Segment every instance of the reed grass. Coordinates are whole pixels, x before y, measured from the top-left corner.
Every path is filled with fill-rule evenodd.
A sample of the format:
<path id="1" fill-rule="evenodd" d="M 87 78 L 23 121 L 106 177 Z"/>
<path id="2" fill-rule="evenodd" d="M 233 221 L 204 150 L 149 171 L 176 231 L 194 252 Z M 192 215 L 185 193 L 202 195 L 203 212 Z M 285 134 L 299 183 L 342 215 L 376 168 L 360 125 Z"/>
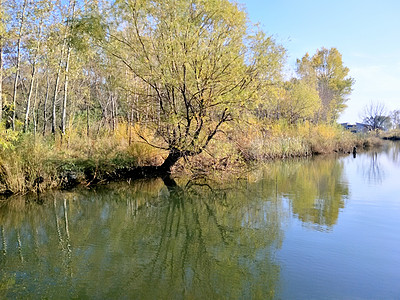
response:
<path id="1" fill-rule="evenodd" d="M 118 168 L 161 164 L 167 153 L 144 143 L 137 133 L 149 140 L 156 140 L 156 134 L 137 125 L 131 127 L 121 122 L 114 131 L 102 129 L 88 136 L 85 130 L 76 129 L 70 130 L 63 136 L 45 136 L 17 133 L 3 129 L 0 135 L 0 194 L 22 194 L 32 191 L 39 191 L 63 186 L 64 177 L 74 173 L 76 181 L 88 185 L 93 178 L 100 182 Z M 376 145 L 378 142 L 371 137 L 367 139 L 353 134 L 336 125 L 302 123 L 293 125 L 280 121 L 272 123 L 262 123 L 232 124 L 223 128 L 202 154 L 180 160 L 173 171 L 177 173 L 185 171 L 200 174 L 208 174 L 212 172 L 228 172 L 232 174 L 239 173 L 248 168 L 249 164 L 274 159 L 283 159 L 293 157 L 301 157 L 336 152 L 350 152 L 354 146 L 364 147 Z"/>

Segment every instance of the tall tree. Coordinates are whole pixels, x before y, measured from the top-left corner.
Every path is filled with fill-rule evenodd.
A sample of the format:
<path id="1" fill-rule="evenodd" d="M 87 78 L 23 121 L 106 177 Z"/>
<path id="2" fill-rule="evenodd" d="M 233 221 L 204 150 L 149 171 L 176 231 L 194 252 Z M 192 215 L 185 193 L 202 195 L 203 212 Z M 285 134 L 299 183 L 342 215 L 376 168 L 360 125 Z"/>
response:
<path id="1" fill-rule="evenodd" d="M 41 49 L 43 38 L 43 34 L 45 25 L 48 21 L 51 8 L 51 3 L 47 0 L 40 0 L 35 2 L 35 6 L 33 9 L 33 21 L 30 27 L 30 31 L 31 31 L 29 40 L 28 38 L 27 48 L 29 56 L 28 60 L 32 61 L 31 62 L 31 76 L 29 85 L 29 89 L 27 97 L 25 113 L 24 132 L 26 132 L 28 128 L 31 109 L 31 102 L 33 94 L 35 84 L 37 69 L 39 61 L 39 57 L 41 53 Z M 36 86 L 39 84 L 37 82 Z"/>
<path id="2" fill-rule="evenodd" d="M 68 26 L 71 18 L 72 6 L 75 6 L 75 0 L 70 0 L 68 7 L 67 12 L 65 12 L 65 8 L 60 4 L 59 8 L 60 12 L 60 15 L 62 19 L 61 24 L 54 24 L 55 28 L 60 32 L 62 32 L 62 40 L 60 41 L 61 47 L 58 54 L 58 60 L 57 69 L 55 77 L 53 93 L 52 102 L 52 112 L 51 125 L 52 123 L 51 130 L 52 134 L 56 134 L 57 122 L 57 106 L 59 93 L 59 89 L 61 77 L 63 69 L 63 66 L 69 66 L 65 65 L 66 49 L 69 49 L 68 39 L 69 37 L 69 28 Z"/>
<path id="3" fill-rule="evenodd" d="M 17 91 L 18 87 L 19 80 L 20 74 L 20 69 L 21 57 L 22 39 L 25 28 L 24 29 L 25 24 L 28 1 L 24 0 L 22 4 L 21 5 L 19 13 L 18 12 L 19 18 L 19 27 L 17 37 L 17 47 L 16 68 L 13 89 L 13 104 L 12 125 L 12 129 L 15 130 L 16 112 Z"/>
<path id="4" fill-rule="evenodd" d="M 302 79 L 317 89 L 322 103 L 321 109 L 317 115 L 317 120 L 327 121 L 329 122 L 336 121 L 340 114 L 346 107 L 345 103 L 352 90 L 354 79 L 348 76 L 349 69 L 343 65 L 342 57 L 339 51 L 335 48 L 328 49 L 323 48 L 319 50 L 311 57 L 307 53 L 301 60 L 297 59 L 297 72 Z"/>
<path id="5" fill-rule="evenodd" d="M 69 74 L 71 51 L 72 50 L 70 41 L 67 44 L 67 52 L 65 62 L 65 70 L 64 91 L 64 95 L 62 107 L 61 128 L 62 135 L 66 134 L 65 133 L 66 127 L 66 120 L 67 104 L 68 94 Z M 70 31 L 71 24 L 70 24 L 73 18 L 74 18 L 75 12 L 76 0 L 71 0 L 69 4 L 69 10 L 68 19 L 66 25 L 66 30 L 68 33 L 68 35 L 70 35 L 71 29 Z M 71 37 L 69 36 L 68 39 L 71 40 Z"/>
<path id="6" fill-rule="evenodd" d="M 147 98 L 151 104 L 149 112 L 161 121 L 149 123 L 161 140 L 147 141 L 154 146 L 170 152 L 160 169 L 168 172 L 180 157 L 197 155 L 203 151 L 225 123 L 232 119 L 234 108 L 249 101 L 251 94 L 256 87 L 254 83 L 261 70 L 257 70 L 258 63 L 267 60 L 262 57 L 270 55 L 267 51 L 261 51 L 255 46 L 264 44 L 266 38 L 261 36 L 256 41 L 249 36 L 247 15 L 236 4 L 226 0 L 207 1 L 203 0 L 179 0 L 171 2 L 166 0 L 148 1 L 128 0 L 116 2 L 114 13 L 115 22 L 107 29 L 106 50 L 119 60 L 138 78 L 148 87 Z"/>
<path id="7" fill-rule="evenodd" d="M 6 30 L 6 26 L 5 17 L 6 16 L 5 11 L 3 0 L 0 0 L 0 122 L 2 121 L 3 111 L 3 47 L 5 39 Z"/>

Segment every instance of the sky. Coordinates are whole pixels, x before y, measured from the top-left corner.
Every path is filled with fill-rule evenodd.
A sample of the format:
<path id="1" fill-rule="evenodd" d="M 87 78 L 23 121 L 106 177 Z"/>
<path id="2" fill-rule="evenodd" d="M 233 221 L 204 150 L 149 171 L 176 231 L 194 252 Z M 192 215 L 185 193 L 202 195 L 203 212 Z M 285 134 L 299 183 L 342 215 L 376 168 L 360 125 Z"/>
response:
<path id="1" fill-rule="evenodd" d="M 394 0 L 280 0 L 236 0 L 244 5 L 250 19 L 254 23 L 259 23 L 264 31 L 287 49 L 289 72 L 294 74 L 296 59 L 301 57 L 308 53 L 312 56 L 319 49 L 323 47 L 327 48 L 336 47 L 342 55 L 343 64 L 350 69 L 349 76 L 355 79 L 353 91 L 348 100 L 346 109 L 339 118 L 339 122 L 361 122 L 363 109 L 372 102 L 379 102 L 384 104 L 388 111 L 400 109 L 400 0 Z"/>

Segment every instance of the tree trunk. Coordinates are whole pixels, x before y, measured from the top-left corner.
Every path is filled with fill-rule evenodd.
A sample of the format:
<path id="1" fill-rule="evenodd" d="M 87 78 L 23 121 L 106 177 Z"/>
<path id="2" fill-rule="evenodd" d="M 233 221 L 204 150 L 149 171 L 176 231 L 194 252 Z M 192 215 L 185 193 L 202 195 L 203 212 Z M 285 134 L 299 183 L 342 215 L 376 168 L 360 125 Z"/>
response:
<path id="1" fill-rule="evenodd" d="M 168 156 L 160 167 L 158 168 L 160 172 L 171 173 L 171 170 L 172 168 L 179 159 L 184 156 L 184 153 L 181 151 L 175 148 L 174 148 L 170 150 Z"/>
<path id="2" fill-rule="evenodd" d="M 49 77 L 47 73 L 47 80 L 46 93 L 44 102 L 43 115 L 43 136 L 44 136 L 46 132 L 47 120 L 47 106 L 49 95 L 49 85 L 50 87 L 49 81 Z"/>
<path id="3" fill-rule="evenodd" d="M 34 136 L 36 140 L 37 129 L 38 127 L 39 112 L 39 108 L 41 103 L 41 98 L 39 101 L 38 105 L 36 105 L 37 99 L 38 90 L 39 86 L 39 80 L 37 80 L 36 83 L 34 100 L 33 105 L 33 113 L 34 131 Z M 36 112 L 35 110 L 36 107 Z"/>
<path id="4" fill-rule="evenodd" d="M 39 28 L 37 46 L 35 54 L 33 58 L 32 71 L 30 85 L 29 91 L 27 99 L 26 110 L 24 126 L 24 132 L 27 132 L 28 127 L 29 123 L 29 119 L 30 107 L 33 90 L 34 83 L 36 74 L 36 68 L 37 58 L 40 48 L 40 37 L 42 30 L 42 23 L 40 23 Z"/>
<path id="5" fill-rule="evenodd" d="M 0 124 L 2 120 L 3 110 L 3 88 L 2 90 L 3 84 L 2 86 L 3 78 L 3 41 L 4 37 L 2 36 L 0 36 Z M 5 27 L 5 23 L 3 19 L 3 16 L 1 16 L 0 25 L 2 28 L 3 29 Z M 3 12 L 4 10 L 3 5 L 3 1 L 1 0 L 0 1 L 0 8 Z"/>
<path id="6" fill-rule="evenodd" d="M 72 48 L 68 47 L 67 52 L 67 56 L 65 66 L 65 72 L 64 91 L 64 95 L 62 109 L 61 129 L 62 135 L 65 135 L 66 127 L 66 120 L 67 100 L 68 95 L 69 71 L 69 63 L 71 51 L 71 49 Z"/>
<path id="7" fill-rule="evenodd" d="M 89 98 L 88 100 L 85 96 L 86 104 L 86 117 L 87 137 L 89 140 L 90 136 L 90 113 L 89 109 L 90 95 L 90 90 L 89 93 Z"/>
<path id="8" fill-rule="evenodd" d="M 55 86 L 54 90 L 52 106 L 52 129 L 51 131 L 53 135 L 55 134 L 56 130 L 56 106 L 58 93 L 59 79 L 60 81 L 61 65 L 62 61 L 60 58 L 60 64 L 57 73 L 55 82 Z M 65 51 L 62 48 L 61 52 Z M 64 49 L 64 46 L 63 47 Z M 62 57 L 62 54 L 61 55 Z"/>
<path id="9" fill-rule="evenodd" d="M 2 86 L 3 78 L 3 41 L 4 37 L 2 36 L 0 36 L 0 124 L 2 120 L 3 110 L 3 88 L 2 90 L 3 84 Z M 3 16 L 1 16 L 0 25 L 2 28 L 2 30 L 5 26 L 5 23 L 3 19 Z M 0 1 L 0 10 L 4 11 L 3 5 L 3 1 L 1 0 Z"/>
<path id="10" fill-rule="evenodd" d="M 72 46 L 68 45 L 67 50 L 67 55 L 65 65 L 65 73 L 64 92 L 64 96 L 63 101 L 62 112 L 61 127 L 62 135 L 65 135 L 66 127 L 66 117 L 67 103 L 68 95 L 69 73 L 69 67 L 71 52 L 71 47 Z M 69 4 L 69 18 L 73 18 L 75 13 L 75 6 L 76 2 L 75 0 L 71 0 Z M 69 31 L 69 25 L 70 27 L 69 20 L 68 20 L 66 25 L 67 25 L 66 33 L 67 32 Z M 68 35 L 66 34 L 65 38 Z"/>
<path id="11" fill-rule="evenodd" d="M 116 110 L 115 105 L 115 101 L 113 96 L 111 96 L 111 115 L 112 121 L 111 119 L 112 125 L 112 131 L 115 132 L 116 126 L 116 120 L 115 122 L 116 115 L 115 108 Z"/>
<path id="12" fill-rule="evenodd" d="M 32 96 L 34 83 L 36 70 L 35 62 L 34 62 L 31 77 L 30 85 L 27 100 L 26 109 L 24 127 L 24 132 L 27 132 L 29 121 L 30 106 L 31 102 L 31 98 Z"/>
<path id="13" fill-rule="evenodd" d="M 25 17 L 25 12 L 27 4 L 27 0 L 25 0 L 22 7 L 22 12 L 20 25 L 17 44 L 17 53 L 16 70 L 14 82 L 13 93 L 13 106 L 12 125 L 12 129 L 15 130 L 16 107 L 17 90 L 19 78 L 20 69 L 21 51 L 21 44 L 23 29 Z"/>
<path id="14" fill-rule="evenodd" d="M 3 99 L 2 90 L 3 72 L 3 47 L 2 43 L 3 41 L 1 36 L 0 39 L 0 124 L 2 120 L 3 108 Z M 1 0 L 0 2 L 0 7 L 1 5 Z"/>
<path id="15" fill-rule="evenodd" d="M 130 116 L 128 120 L 129 132 L 129 146 L 131 145 L 132 141 L 132 128 L 134 124 L 134 108 L 132 103 L 131 106 Z"/>
<path id="16" fill-rule="evenodd" d="M 56 130 L 56 106 L 58 93 L 58 89 L 60 77 L 63 61 L 64 52 L 67 45 L 68 31 L 69 21 L 67 21 L 65 32 L 63 40 L 63 45 L 61 49 L 61 55 L 58 68 L 55 86 L 53 99 L 52 120 L 52 134 L 55 134 Z M 61 128 L 63 135 L 65 131 L 65 119 L 64 115 L 66 114 L 66 106 L 68 87 L 68 75 L 69 61 L 70 53 L 71 49 L 68 45 L 66 62 L 65 66 L 66 70 L 65 80 L 66 80 L 64 87 L 64 97 L 62 109 L 62 118 L 61 123 L 62 121 Z M 73 17 L 75 8 L 75 0 L 71 0 L 69 6 L 68 18 Z"/>

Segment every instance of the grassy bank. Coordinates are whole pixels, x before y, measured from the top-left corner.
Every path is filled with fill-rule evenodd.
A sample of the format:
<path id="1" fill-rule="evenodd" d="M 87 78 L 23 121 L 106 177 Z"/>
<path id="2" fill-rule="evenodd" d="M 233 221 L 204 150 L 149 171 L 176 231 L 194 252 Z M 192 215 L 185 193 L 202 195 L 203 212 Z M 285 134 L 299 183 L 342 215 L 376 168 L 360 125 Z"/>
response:
<path id="1" fill-rule="evenodd" d="M 140 131 L 142 135 L 144 131 L 137 128 L 130 128 L 125 124 L 119 124 L 116 130 L 100 132 L 95 136 L 87 137 L 84 130 L 69 131 L 63 138 L 50 136 L 43 137 L 3 130 L 0 137 L 0 194 L 22 194 L 31 191 L 41 191 L 54 188 L 67 188 L 76 184 L 91 185 L 95 183 L 102 183 L 118 178 L 118 172 L 127 168 L 149 165 L 160 165 L 168 153 L 147 145 L 136 133 Z M 376 143 L 370 139 L 360 137 L 342 129 L 338 126 L 304 124 L 297 126 L 277 122 L 272 124 L 231 124 L 222 130 L 202 154 L 189 158 L 181 159 L 174 169 L 175 174 L 185 171 L 198 174 L 210 173 L 216 170 L 226 170 L 239 172 L 251 163 L 275 159 L 283 159 L 293 157 L 301 157 L 336 152 L 349 153 L 355 146 L 362 148 Z M 154 134 L 146 132 L 148 140 L 154 139 Z"/>
<path id="2" fill-rule="evenodd" d="M 315 125 L 308 123 L 304 123 L 300 125 L 289 125 L 283 121 L 278 123 L 262 124 L 249 124 L 237 126 L 232 126 L 228 128 L 212 143 L 207 151 L 196 157 L 191 158 L 185 162 L 188 169 L 197 171 L 215 169 L 221 170 L 228 169 L 237 169 L 249 163 L 260 162 L 277 159 L 283 159 L 333 153 L 351 153 L 354 147 L 361 149 L 375 146 L 381 141 L 373 137 L 357 135 L 343 129 L 338 125 L 329 125 L 323 124 Z"/>
<path id="3" fill-rule="evenodd" d="M 392 129 L 392 130 L 385 132 L 383 132 L 379 133 L 379 136 L 383 139 L 388 140 L 392 140 L 396 141 L 400 140 L 400 129 Z"/>

